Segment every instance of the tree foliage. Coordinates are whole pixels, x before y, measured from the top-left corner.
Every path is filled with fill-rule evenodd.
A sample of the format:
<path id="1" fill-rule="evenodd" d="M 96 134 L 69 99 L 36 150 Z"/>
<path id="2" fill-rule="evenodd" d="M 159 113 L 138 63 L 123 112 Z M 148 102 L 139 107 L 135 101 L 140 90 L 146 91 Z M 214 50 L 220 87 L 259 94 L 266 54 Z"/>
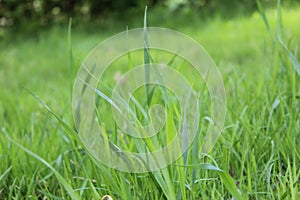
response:
<path id="1" fill-rule="evenodd" d="M 16 25 L 29 22 L 35 24 L 43 25 L 58 21 L 64 21 L 71 17 L 84 17 L 89 19 L 93 19 L 99 16 L 115 14 L 121 17 L 126 15 L 134 10 L 138 11 L 142 11 L 146 5 L 150 6 L 151 8 L 160 6 L 172 11 L 177 12 L 183 8 L 192 12 L 201 13 L 205 15 L 209 15 L 212 13 L 219 12 L 230 17 L 237 9 L 243 8 L 243 11 L 251 12 L 257 8 L 255 0 L 0 0 L 0 26 L 7 26 Z M 276 4 L 276 0 L 260 0 L 265 4 Z M 300 2 L 300 0 L 282 0 L 283 2 Z"/>

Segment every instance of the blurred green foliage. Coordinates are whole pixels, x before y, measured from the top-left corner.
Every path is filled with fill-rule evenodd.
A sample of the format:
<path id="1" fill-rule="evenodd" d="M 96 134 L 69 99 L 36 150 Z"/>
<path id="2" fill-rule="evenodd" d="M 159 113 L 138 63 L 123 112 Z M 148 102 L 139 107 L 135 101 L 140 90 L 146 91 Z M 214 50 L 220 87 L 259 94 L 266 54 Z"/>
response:
<path id="1" fill-rule="evenodd" d="M 33 22 L 40 25 L 45 25 L 54 22 L 67 20 L 71 17 L 76 17 L 80 18 L 84 17 L 90 19 L 95 17 L 100 16 L 118 13 L 120 17 L 133 10 L 143 9 L 145 5 L 149 4 L 152 5 L 158 3 L 154 0 L 147 2 L 143 0 L 98 0 L 0 0 L 0 26 L 6 26 L 17 25 L 28 22 L 29 19 L 31 24 Z"/>
<path id="2" fill-rule="evenodd" d="M 196 12 L 202 15 L 209 16 L 215 13 L 219 13 L 225 16 L 229 17 L 233 15 L 238 11 L 244 13 L 250 13 L 257 9 L 256 0 L 0 0 L 0 27 L 13 26 L 23 24 L 27 26 L 46 25 L 54 22 L 65 21 L 72 17 L 91 20 L 95 19 L 99 16 L 116 16 L 120 18 L 134 16 L 133 13 L 142 11 L 146 5 L 152 8 L 159 7 L 172 12 Z M 277 0 L 260 0 L 265 5 L 275 5 Z M 290 4 L 300 2 L 300 0 L 281 0 L 285 4 Z"/>

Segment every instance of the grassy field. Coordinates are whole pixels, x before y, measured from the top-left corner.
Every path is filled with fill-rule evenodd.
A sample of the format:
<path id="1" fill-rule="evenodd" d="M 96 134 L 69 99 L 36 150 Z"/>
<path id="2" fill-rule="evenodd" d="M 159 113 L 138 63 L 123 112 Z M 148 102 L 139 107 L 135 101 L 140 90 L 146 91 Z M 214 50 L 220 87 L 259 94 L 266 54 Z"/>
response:
<path id="1" fill-rule="evenodd" d="M 192 149 L 188 151 L 188 167 L 182 167 L 182 158 L 168 167 L 156 172 L 139 174 L 120 172 L 94 163 L 80 143 L 63 128 L 63 123 L 58 121 L 30 94 L 29 90 L 36 94 L 60 117 L 73 128 L 71 97 L 74 73 L 87 55 L 99 42 L 120 31 L 139 26 L 137 21 L 126 23 L 116 23 L 107 27 L 78 25 L 72 29 L 72 60 L 70 56 L 70 42 L 68 36 L 68 25 L 55 27 L 30 35 L 23 36 L 19 33 L 7 35 L 0 44 L 0 199 L 100 199 L 108 194 L 114 199 L 231 199 L 232 197 L 246 199 L 300 199 L 300 74 L 296 74 L 297 63 L 291 61 L 288 53 L 276 38 L 276 24 L 278 20 L 276 10 L 269 10 L 266 14 L 270 28 L 269 32 L 259 12 L 249 16 L 226 19 L 218 17 L 202 20 L 190 15 L 188 24 L 183 17 L 174 18 L 165 14 L 162 20 L 149 12 L 149 26 L 160 26 L 177 30 L 195 39 L 207 50 L 216 63 L 223 76 L 227 98 L 225 128 L 213 150 L 207 155 L 197 155 Z M 282 9 L 282 31 L 281 36 L 286 46 L 299 61 L 300 50 L 299 8 Z M 208 123 L 207 118 L 201 118 L 201 126 L 206 127 Z M 114 74 L 106 74 L 109 81 L 114 79 Z M 224 171 L 212 170 L 213 164 Z M 240 193 L 236 195 L 236 187 Z M 204 162 L 212 165 L 203 165 Z"/>

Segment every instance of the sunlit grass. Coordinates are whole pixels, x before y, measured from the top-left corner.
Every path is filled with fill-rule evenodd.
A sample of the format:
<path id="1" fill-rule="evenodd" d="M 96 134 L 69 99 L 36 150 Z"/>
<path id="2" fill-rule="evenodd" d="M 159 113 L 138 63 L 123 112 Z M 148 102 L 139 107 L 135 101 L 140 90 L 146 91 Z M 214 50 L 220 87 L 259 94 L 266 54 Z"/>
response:
<path id="1" fill-rule="evenodd" d="M 140 174 L 134 174 L 119 172 L 103 166 L 96 166 L 78 141 L 65 131 L 63 122 L 59 123 L 32 96 L 25 88 L 27 88 L 36 94 L 72 127 L 70 83 L 72 84 L 69 65 L 68 35 L 67 28 L 53 28 L 46 32 L 42 32 L 34 37 L 15 41 L 2 41 L 0 53 L 0 161 L 0 199 L 27 198 L 39 199 L 45 196 L 51 199 L 69 199 L 74 192 L 82 199 L 98 199 L 107 194 L 117 199 L 165 199 L 169 195 L 178 199 L 215 199 L 232 198 L 230 194 L 215 171 L 209 171 L 210 166 L 192 166 L 184 168 L 180 160 L 169 167 L 159 172 Z M 199 159 L 199 163 L 191 164 L 211 163 L 230 174 L 245 199 L 299 199 L 300 155 L 299 149 L 300 119 L 300 103 L 299 78 L 279 44 L 274 44 L 276 21 L 276 11 L 268 11 L 267 14 L 272 33 L 268 32 L 259 14 L 255 13 L 251 16 L 225 20 L 218 18 L 179 25 L 166 25 L 187 34 L 204 46 L 220 68 L 224 80 L 227 93 L 227 115 L 224 133 L 210 154 Z M 72 31 L 72 45 L 75 69 L 79 67 L 80 63 L 92 48 L 114 31 L 99 30 L 92 35 L 75 27 Z M 294 53 L 299 47 L 299 40 L 291 38 L 300 36 L 299 21 L 299 8 L 283 9 L 282 18 L 284 29 L 284 39 Z M 131 55 L 133 65 L 144 61 L 141 54 Z M 7 137 L 26 148 L 27 153 L 10 141 Z M 114 73 L 107 72 L 106 78 L 114 82 Z M 153 55 L 154 59 L 163 59 L 163 54 Z M 201 122 L 204 128 L 208 122 L 204 120 Z M 29 156 L 28 152 L 34 152 L 34 157 Z M 150 26 L 157 26 L 151 24 L 151 13 L 149 19 Z"/>

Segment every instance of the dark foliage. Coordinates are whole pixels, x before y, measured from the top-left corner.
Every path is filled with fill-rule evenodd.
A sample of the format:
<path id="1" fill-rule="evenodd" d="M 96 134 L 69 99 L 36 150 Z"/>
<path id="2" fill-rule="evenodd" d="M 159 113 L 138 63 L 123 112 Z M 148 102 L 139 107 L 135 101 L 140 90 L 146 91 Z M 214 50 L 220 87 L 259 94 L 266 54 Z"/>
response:
<path id="1" fill-rule="evenodd" d="M 205 15 L 209 15 L 216 12 L 229 16 L 233 15 L 236 11 L 243 7 L 242 10 L 250 13 L 257 8 L 256 1 L 254 0 L 184 0 L 180 1 L 166 0 L 91 0 L 0 0 L 0 27 L 11 26 L 25 24 L 28 26 L 44 25 L 59 21 L 66 21 L 71 17 L 93 19 L 99 16 L 112 15 L 116 15 L 119 17 L 123 17 L 134 11 L 142 11 L 146 5 L 150 6 L 151 8 L 159 6 L 164 7 L 178 13 L 182 8 L 186 8 L 193 12 L 201 13 Z M 276 4 L 276 0 L 261 0 L 265 5 L 272 4 Z M 283 3 L 300 2 L 300 0 L 282 0 Z"/>

